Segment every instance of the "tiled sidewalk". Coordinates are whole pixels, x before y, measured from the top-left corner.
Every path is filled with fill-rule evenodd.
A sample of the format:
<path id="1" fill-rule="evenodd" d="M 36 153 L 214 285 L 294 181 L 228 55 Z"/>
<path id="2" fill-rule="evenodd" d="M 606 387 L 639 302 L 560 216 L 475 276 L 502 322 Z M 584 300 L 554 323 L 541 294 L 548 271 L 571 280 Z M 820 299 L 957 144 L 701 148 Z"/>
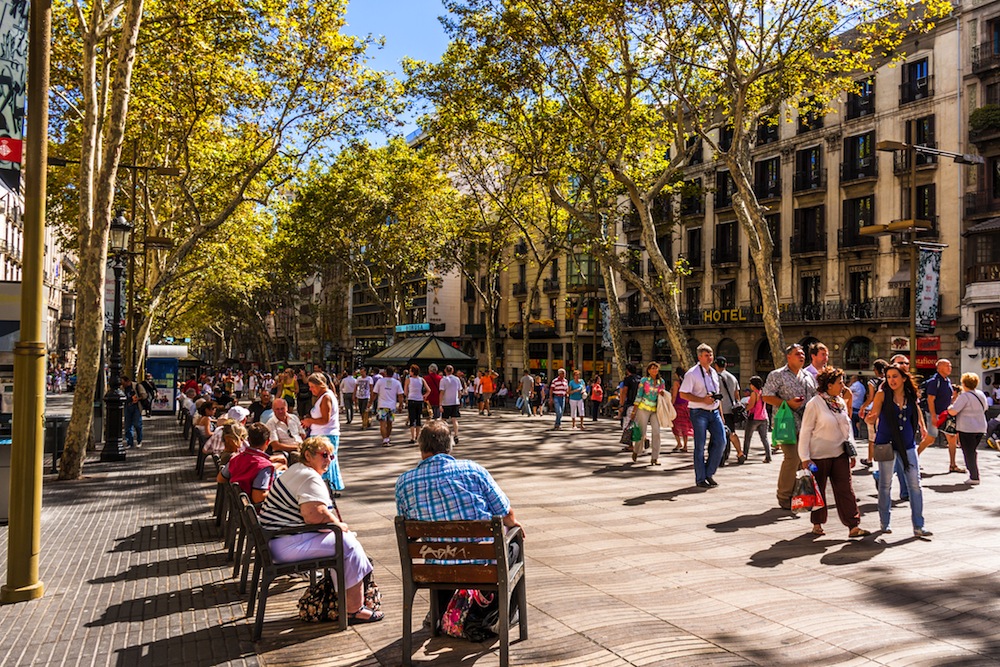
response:
<path id="1" fill-rule="evenodd" d="M 1000 484 L 1000 461 L 993 451 L 980 451 L 984 483 L 976 489 L 961 484 L 965 476 L 947 473 L 946 451 L 937 449 L 925 453 L 925 512 L 933 541 L 912 538 L 905 503 L 893 510 L 895 534 L 851 542 L 832 511 L 825 538 L 808 535 L 809 521 L 774 508 L 774 482 L 778 467 L 755 460 L 719 471 L 720 488 L 706 492 L 693 486 L 690 458 L 665 452 L 657 469 L 618 452 L 616 427 L 608 421 L 585 433 L 547 430 L 552 421 L 497 414 L 493 418 L 465 417 L 459 454 L 486 464 L 511 498 L 526 531 L 530 639 L 511 646 L 514 665 L 1000 665 L 1000 584 L 995 490 Z M 401 664 L 399 567 L 392 524 L 394 479 L 419 460 L 414 448 L 405 444 L 380 449 L 376 430 L 359 433 L 357 425 L 345 426 L 340 455 L 348 487 L 339 507 L 375 562 L 388 619 L 339 634 L 329 625 L 306 625 L 292 619 L 302 581 L 289 581 L 269 604 L 263 640 L 254 646 L 210 516 L 211 482 L 198 482 L 174 421 L 162 417 L 149 426 L 148 443 L 122 467 L 88 465 L 88 481 L 45 484 L 42 570 L 48 593 L 41 601 L 0 609 L 0 664 L 216 664 L 393 666 Z M 416 660 L 435 665 L 498 665 L 497 647 L 431 637 L 418 629 Z M 855 479 L 866 528 L 877 528 L 873 482 L 861 473 Z M 415 622 L 419 624 L 427 604 L 418 601 Z"/>

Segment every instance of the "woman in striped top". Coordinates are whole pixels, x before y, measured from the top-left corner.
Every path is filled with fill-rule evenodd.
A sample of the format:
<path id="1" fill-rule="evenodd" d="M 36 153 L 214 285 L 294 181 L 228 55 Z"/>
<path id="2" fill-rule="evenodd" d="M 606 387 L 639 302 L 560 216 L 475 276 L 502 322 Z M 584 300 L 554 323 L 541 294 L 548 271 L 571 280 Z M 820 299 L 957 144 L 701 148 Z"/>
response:
<path id="1" fill-rule="evenodd" d="M 371 564 L 355 533 L 348 531 L 348 526 L 341 521 L 333 509 L 329 489 L 322 476 L 329 467 L 334 456 L 334 449 L 326 438 L 312 437 L 304 441 L 300 448 L 301 462 L 293 465 L 275 481 L 261 509 L 260 523 L 266 531 L 306 525 L 331 523 L 339 526 L 343 532 L 346 594 L 349 622 L 353 624 L 380 621 L 385 615 L 365 607 L 363 601 L 363 580 L 372 570 Z M 336 554 L 336 541 L 334 532 L 315 532 L 276 536 L 269 543 L 274 562 L 291 562 Z"/>

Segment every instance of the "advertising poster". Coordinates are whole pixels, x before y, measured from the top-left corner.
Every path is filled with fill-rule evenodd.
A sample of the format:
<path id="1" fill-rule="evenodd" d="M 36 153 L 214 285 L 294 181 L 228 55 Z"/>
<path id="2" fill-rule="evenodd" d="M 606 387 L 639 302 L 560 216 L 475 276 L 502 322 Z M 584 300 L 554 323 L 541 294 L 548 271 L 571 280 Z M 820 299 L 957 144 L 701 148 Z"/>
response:
<path id="1" fill-rule="evenodd" d="M 933 333 L 937 323 L 941 259 L 941 249 L 921 247 L 919 251 L 917 283 L 917 300 L 916 329 L 918 333 Z"/>

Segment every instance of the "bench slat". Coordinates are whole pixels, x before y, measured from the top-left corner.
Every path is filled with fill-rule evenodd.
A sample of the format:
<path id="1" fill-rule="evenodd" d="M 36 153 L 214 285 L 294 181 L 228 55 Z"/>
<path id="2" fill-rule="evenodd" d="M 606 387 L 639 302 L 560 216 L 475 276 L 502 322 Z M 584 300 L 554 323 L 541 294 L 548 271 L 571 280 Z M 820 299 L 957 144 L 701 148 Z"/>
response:
<path id="1" fill-rule="evenodd" d="M 413 564 L 412 569 L 412 578 L 415 583 L 497 584 L 498 576 L 497 566 L 493 565 L 429 565 Z"/>
<path id="2" fill-rule="evenodd" d="M 496 558 L 496 548 L 492 542 L 482 543 L 458 542 L 415 542 L 408 545 L 409 555 L 413 559 L 460 560 L 492 560 Z"/>
<path id="3" fill-rule="evenodd" d="M 483 521 L 456 521 L 442 522 L 406 521 L 406 536 L 411 539 L 418 538 L 484 538 L 493 536 L 492 528 L 489 522 Z"/>

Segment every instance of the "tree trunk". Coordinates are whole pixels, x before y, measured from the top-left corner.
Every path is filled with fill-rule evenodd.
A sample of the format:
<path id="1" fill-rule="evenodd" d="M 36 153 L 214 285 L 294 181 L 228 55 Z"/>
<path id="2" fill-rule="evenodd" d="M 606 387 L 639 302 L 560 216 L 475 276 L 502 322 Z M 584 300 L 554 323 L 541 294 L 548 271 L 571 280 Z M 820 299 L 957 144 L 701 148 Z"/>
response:
<path id="1" fill-rule="evenodd" d="M 617 284 L 614 273 L 606 262 L 601 262 L 601 266 L 609 308 L 609 325 L 612 342 L 612 348 L 618 379 L 623 381 L 627 362 L 622 343 L 621 311 L 619 301 Z M 611 372 L 605 371 L 605 378 L 609 376 Z"/>

